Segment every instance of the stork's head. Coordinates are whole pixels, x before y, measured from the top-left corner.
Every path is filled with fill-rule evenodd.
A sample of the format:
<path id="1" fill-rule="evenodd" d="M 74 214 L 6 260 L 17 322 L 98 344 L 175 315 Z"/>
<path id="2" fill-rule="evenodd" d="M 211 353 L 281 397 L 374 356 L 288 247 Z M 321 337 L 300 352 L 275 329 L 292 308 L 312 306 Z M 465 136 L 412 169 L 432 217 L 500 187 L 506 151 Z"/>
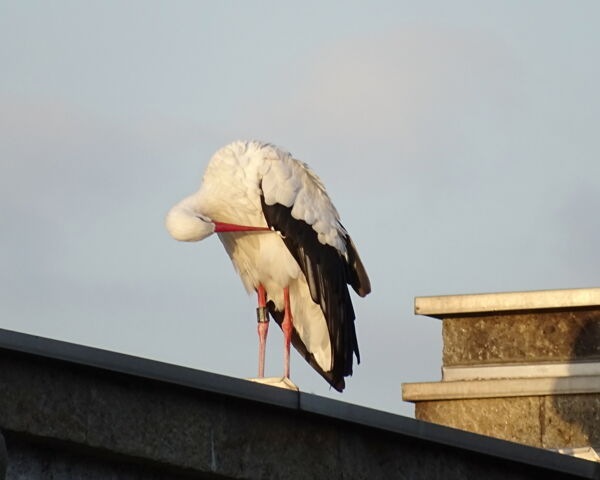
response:
<path id="1" fill-rule="evenodd" d="M 176 240 L 190 242 L 202 240 L 215 232 L 216 225 L 212 220 L 196 211 L 189 200 L 185 199 L 173 207 L 168 213 L 165 220 L 166 227 L 170 235 Z"/>
<path id="2" fill-rule="evenodd" d="M 251 226 L 215 221 L 203 214 L 196 194 L 186 198 L 177 204 L 168 212 L 165 222 L 167 230 L 174 239 L 187 242 L 200 241 L 214 233 L 271 231 L 270 227 L 266 226 Z"/>

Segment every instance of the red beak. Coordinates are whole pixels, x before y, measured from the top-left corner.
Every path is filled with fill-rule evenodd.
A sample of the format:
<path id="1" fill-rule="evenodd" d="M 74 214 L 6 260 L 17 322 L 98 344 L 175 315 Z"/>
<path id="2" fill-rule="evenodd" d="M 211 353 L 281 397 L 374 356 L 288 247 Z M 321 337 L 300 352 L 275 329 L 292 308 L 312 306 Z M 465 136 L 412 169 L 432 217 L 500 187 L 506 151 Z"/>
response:
<path id="1" fill-rule="evenodd" d="M 215 225 L 215 232 L 227 232 L 250 231 L 270 231 L 270 227 L 261 227 L 247 226 L 217 222 L 213 222 Z"/>

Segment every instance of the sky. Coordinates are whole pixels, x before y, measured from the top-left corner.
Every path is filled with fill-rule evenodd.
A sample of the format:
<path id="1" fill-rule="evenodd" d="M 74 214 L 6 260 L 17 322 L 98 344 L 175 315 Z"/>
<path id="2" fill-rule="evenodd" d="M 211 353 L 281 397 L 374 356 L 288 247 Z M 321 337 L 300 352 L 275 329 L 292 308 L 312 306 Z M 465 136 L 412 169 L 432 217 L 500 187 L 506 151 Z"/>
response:
<path id="1" fill-rule="evenodd" d="M 173 241 L 164 230 L 164 215 L 175 202 L 198 189 L 204 168 L 215 150 L 236 139 L 258 139 L 275 143 L 309 164 L 322 178 L 360 252 L 372 282 L 373 293 L 364 299 L 353 295 L 361 360 L 342 395 L 334 391 L 294 352 L 291 377 L 303 391 L 405 415 L 413 415 L 413 405 L 401 401 L 401 382 L 439 381 L 442 349 L 440 321 L 413 315 L 414 297 L 421 296 L 598 286 L 600 227 L 600 93 L 600 4 L 593 1 L 318 2 L 0 1 L 0 327 L 243 378 L 257 375 L 256 298 L 248 297 L 217 237 L 194 245 Z M 269 330 L 266 375 L 282 375 L 283 340 L 280 330 Z"/>

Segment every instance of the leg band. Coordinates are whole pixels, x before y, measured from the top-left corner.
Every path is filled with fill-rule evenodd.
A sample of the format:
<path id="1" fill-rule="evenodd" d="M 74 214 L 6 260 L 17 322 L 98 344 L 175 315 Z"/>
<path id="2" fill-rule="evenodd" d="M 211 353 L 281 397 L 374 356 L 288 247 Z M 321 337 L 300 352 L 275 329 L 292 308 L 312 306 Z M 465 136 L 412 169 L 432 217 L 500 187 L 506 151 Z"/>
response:
<path id="1" fill-rule="evenodd" d="M 257 310 L 257 322 L 260 323 L 268 323 L 269 321 L 267 307 L 257 307 L 256 312 Z"/>

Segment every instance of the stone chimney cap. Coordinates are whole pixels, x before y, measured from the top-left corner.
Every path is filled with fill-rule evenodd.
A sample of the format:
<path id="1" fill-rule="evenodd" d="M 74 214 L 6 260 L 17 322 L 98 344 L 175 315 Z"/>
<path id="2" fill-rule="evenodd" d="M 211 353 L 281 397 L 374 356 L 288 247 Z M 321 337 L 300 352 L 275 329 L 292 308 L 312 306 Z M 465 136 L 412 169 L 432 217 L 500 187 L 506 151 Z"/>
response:
<path id="1" fill-rule="evenodd" d="M 471 294 L 415 297 L 415 314 L 428 316 L 442 319 L 451 316 L 470 315 L 480 313 L 507 312 L 521 311 L 584 308 L 600 307 L 600 287 L 586 288 L 495 293 Z"/>

